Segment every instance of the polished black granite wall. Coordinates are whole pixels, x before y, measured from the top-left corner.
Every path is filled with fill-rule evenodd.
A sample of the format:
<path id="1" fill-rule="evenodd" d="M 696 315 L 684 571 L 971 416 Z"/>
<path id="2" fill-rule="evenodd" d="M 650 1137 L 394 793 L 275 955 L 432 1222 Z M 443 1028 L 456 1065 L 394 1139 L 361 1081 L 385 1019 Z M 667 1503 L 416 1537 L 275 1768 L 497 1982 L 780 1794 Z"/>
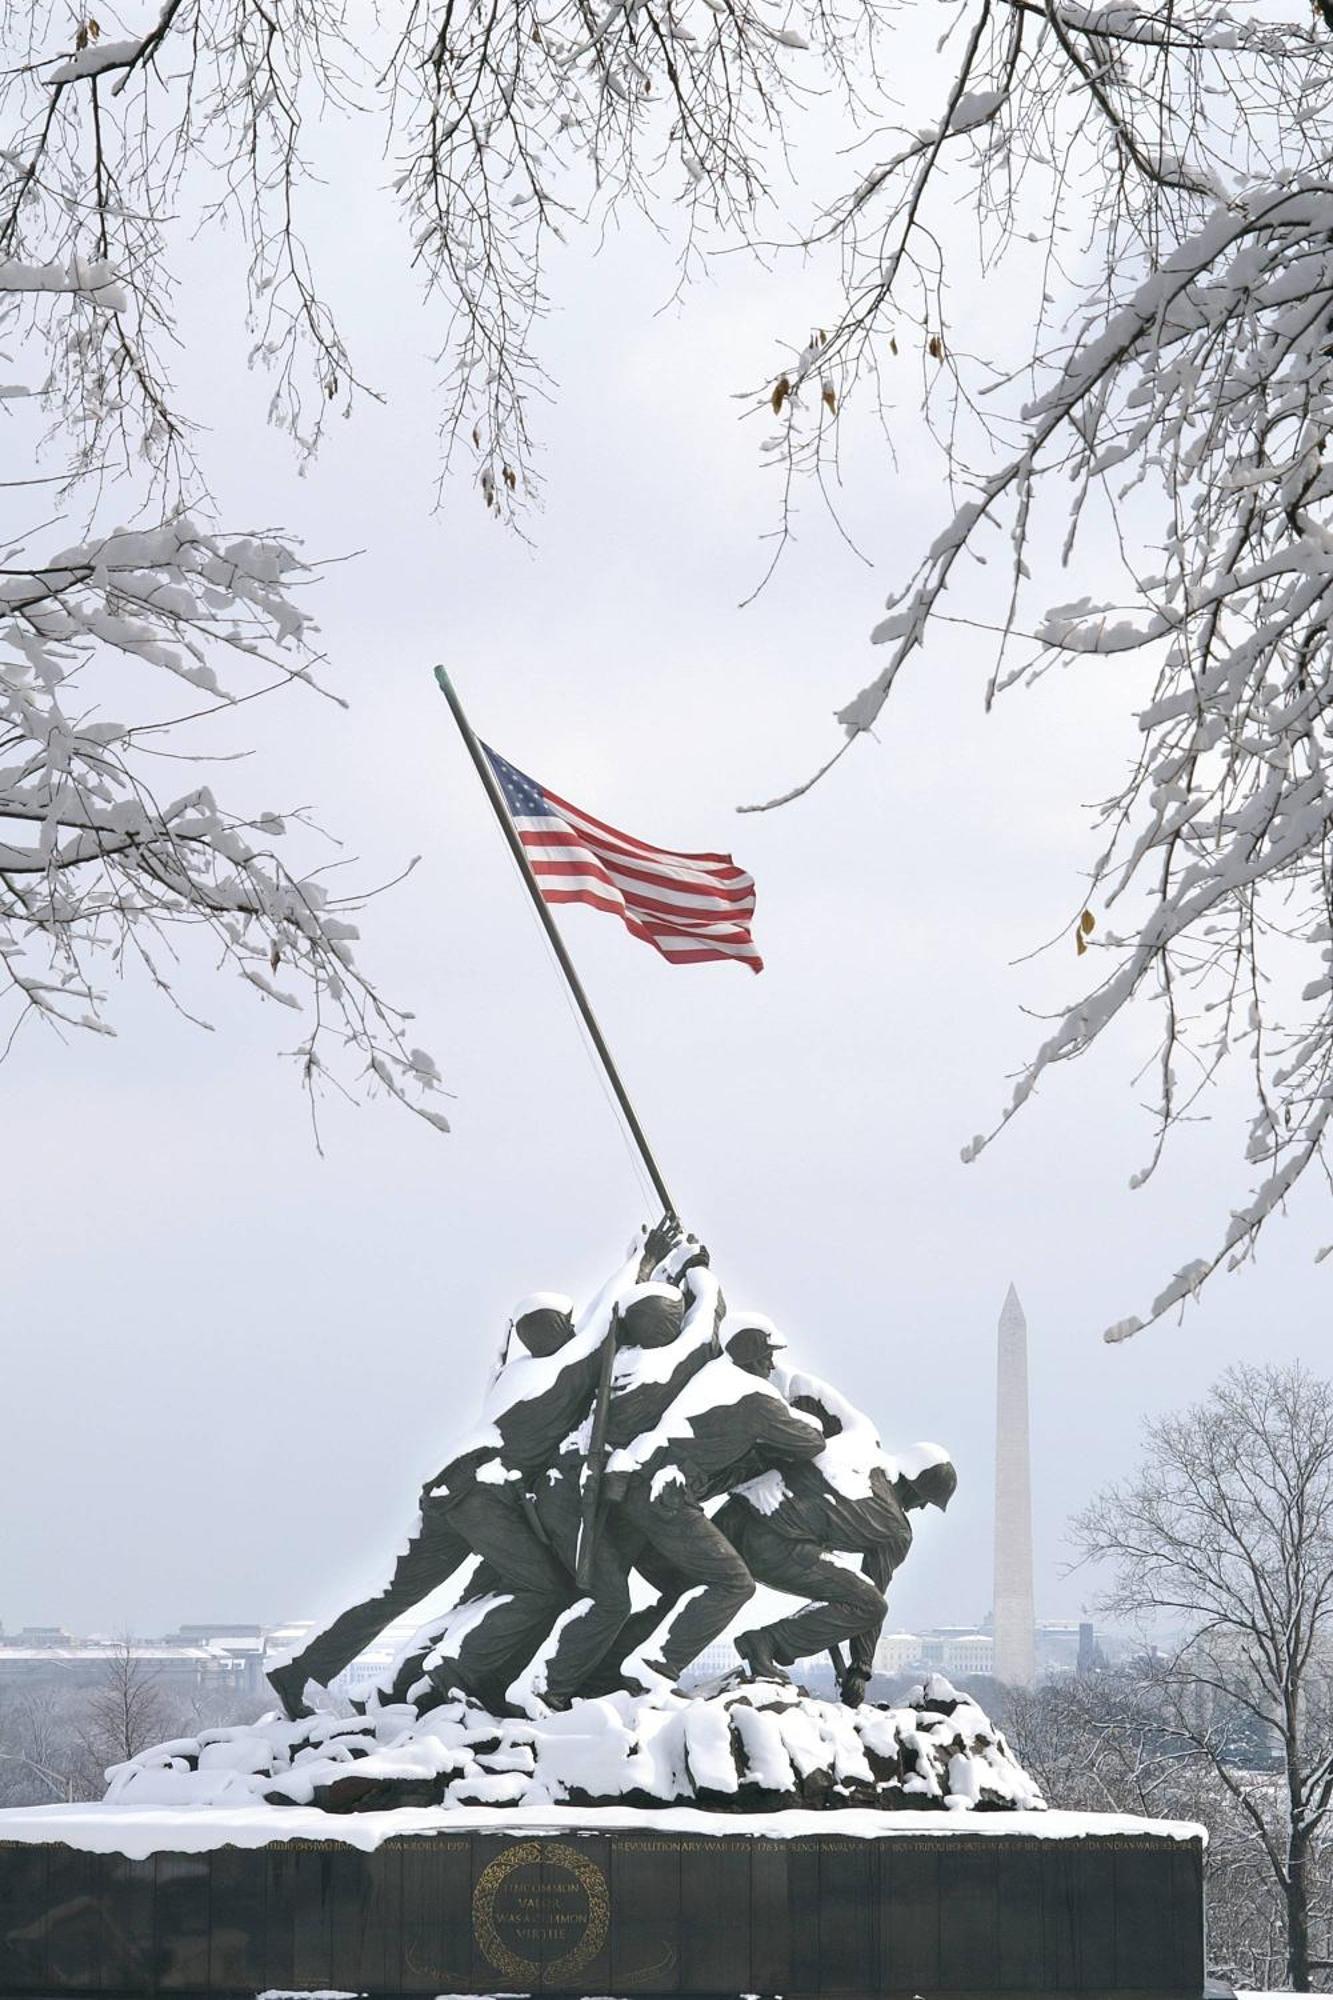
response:
<path id="1" fill-rule="evenodd" d="M 776 1995 L 792 2000 L 879 1995 L 1113 1995 L 1198 2000 L 1204 1986 L 1201 1846 L 1162 1837 L 977 1835 L 962 1830 L 948 1837 L 757 1839 L 630 1832 L 533 1838 L 465 1832 L 392 1840 L 369 1855 L 336 1843 L 299 1841 L 133 1860 L 60 1846 L 0 1841 L 0 1996 L 109 1995 L 251 1996 L 275 1989 L 337 1990 L 378 1996 L 545 1992 L 575 1995 Z"/>

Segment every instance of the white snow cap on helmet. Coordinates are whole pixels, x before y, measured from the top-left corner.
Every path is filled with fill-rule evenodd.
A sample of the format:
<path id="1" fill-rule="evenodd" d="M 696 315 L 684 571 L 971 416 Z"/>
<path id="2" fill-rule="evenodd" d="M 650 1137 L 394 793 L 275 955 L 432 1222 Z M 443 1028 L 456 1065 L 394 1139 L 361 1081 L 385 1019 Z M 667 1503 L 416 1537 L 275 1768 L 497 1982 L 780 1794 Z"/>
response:
<path id="1" fill-rule="evenodd" d="M 682 1304 L 682 1295 L 678 1288 L 668 1283 L 659 1281 L 645 1281 L 634 1284 L 618 1295 L 617 1301 L 622 1313 L 640 1301 L 658 1298 Z"/>
<path id="2" fill-rule="evenodd" d="M 540 1311 L 551 1311 L 573 1318 L 574 1302 L 568 1296 L 551 1292 L 537 1292 L 522 1299 L 512 1308 L 511 1319 L 516 1324 L 530 1314 Z"/>
<path id="3" fill-rule="evenodd" d="M 769 1317 L 761 1313 L 742 1310 L 730 1310 L 724 1315 L 719 1332 L 719 1338 L 724 1349 L 732 1337 L 743 1330 L 752 1329 L 764 1335 L 775 1348 L 785 1350 L 789 1344 Z"/>
<path id="4" fill-rule="evenodd" d="M 952 1462 L 950 1453 L 940 1445 L 930 1442 L 919 1442 L 892 1456 L 899 1476 L 914 1479 L 931 1466 Z"/>

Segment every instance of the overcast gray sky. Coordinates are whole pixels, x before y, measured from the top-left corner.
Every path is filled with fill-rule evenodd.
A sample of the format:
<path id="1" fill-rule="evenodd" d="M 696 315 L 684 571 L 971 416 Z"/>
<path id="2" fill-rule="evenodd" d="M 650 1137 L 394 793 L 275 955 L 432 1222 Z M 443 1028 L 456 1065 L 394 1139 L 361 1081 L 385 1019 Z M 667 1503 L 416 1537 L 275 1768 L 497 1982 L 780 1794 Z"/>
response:
<path id="1" fill-rule="evenodd" d="M 965 1169 L 958 1149 L 993 1118 L 1041 1025 L 1023 1012 L 1070 997 L 1082 975 L 1067 931 L 1094 846 L 1082 805 L 1109 788 L 1134 744 L 1122 667 L 1108 661 L 981 710 L 988 651 L 979 635 L 936 644 L 902 682 L 883 728 L 801 804 L 762 818 L 732 812 L 803 774 L 837 741 L 830 712 L 875 671 L 867 633 L 901 564 L 943 525 L 943 468 L 910 418 L 910 354 L 893 459 L 866 412 L 845 457 L 844 522 L 874 568 L 850 550 L 812 493 L 803 497 L 797 541 L 756 603 L 738 608 L 763 570 L 777 496 L 737 390 L 757 382 L 828 308 L 817 269 L 768 274 L 732 258 L 678 311 L 669 252 L 637 223 L 561 257 L 546 345 L 559 399 L 544 415 L 546 502 L 527 543 L 496 528 L 464 474 L 435 515 L 431 326 L 403 269 L 403 240 L 372 156 L 327 191 L 318 227 L 356 354 L 387 402 L 336 428 L 307 479 L 262 423 L 265 385 L 234 362 L 245 345 L 230 246 L 190 253 L 185 372 L 216 426 L 207 446 L 226 526 L 284 525 L 334 565 L 312 587 L 344 712 L 296 692 L 200 743 L 257 746 L 252 764 L 218 779 L 264 807 L 312 806 L 369 884 L 422 856 L 412 877 L 369 907 L 360 955 L 388 995 L 411 1006 L 453 1093 L 454 1135 L 441 1139 L 390 1105 L 323 1107 L 321 1158 L 291 1065 L 292 1020 L 195 956 L 181 967 L 184 996 L 216 1026 L 203 1034 L 131 981 L 115 1002 L 116 1042 L 27 1032 L 0 1077 L 11 1184 L 0 1493 L 0 1621 L 150 1632 L 184 1620 L 322 1617 L 377 1577 L 412 1514 L 418 1487 L 470 1420 L 511 1301 L 534 1288 L 590 1289 L 650 1210 L 430 672 L 445 659 L 486 737 L 515 763 L 602 817 L 664 844 L 732 849 L 758 880 L 762 978 L 730 966 L 671 969 L 607 917 L 575 910 L 561 920 L 688 1224 L 708 1240 L 728 1298 L 774 1315 L 800 1357 L 874 1411 L 890 1444 L 937 1437 L 955 1452 L 961 1487 L 948 1519 L 931 1518 L 894 1590 L 894 1624 L 978 1620 L 989 1608 L 994 1325 L 1011 1278 L 1030 1319 L 1039 1614 L 1076 1615 L 1091 1585 L 1063 1574 L 1068 1513 L 1133 1462 L 1141 1419 L 1192 1398 L 1232 1359 L 1300 1356 L 1323 1368 L 1328 1287 L 1310 1257 L 1328 1231 L 1313 1184 L 1266 1240 L 1258 1269 L 1220 1281 L 1187 1317 L 1108 1350 L 1099 1328 L 1144 1305 L 1178 1263 L 1211 1247 L 1236 1184 L 1236 1107 L 1192 1128 L 1147 1193 L 1126 1190 L 1150 1143 L 1132 1076 L 1152 1046 L 1144 1026 L 1052 1078 L 1003 1140 Z M 954 340 L 967 346 L 1004 294 L 954 294 Z"/>

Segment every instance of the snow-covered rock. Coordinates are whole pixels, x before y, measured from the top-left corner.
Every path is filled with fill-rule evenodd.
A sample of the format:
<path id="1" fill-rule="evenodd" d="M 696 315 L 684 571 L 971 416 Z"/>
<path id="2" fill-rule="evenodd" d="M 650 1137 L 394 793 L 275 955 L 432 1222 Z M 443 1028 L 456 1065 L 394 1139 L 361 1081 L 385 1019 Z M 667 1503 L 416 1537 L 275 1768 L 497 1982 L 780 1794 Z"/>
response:
<path id="1" fill-rule="evenodd" d="M 705 1692 L 616 1695 L 574 1702 L 569 1711 L 541 1718 L 496 1718 L 461 1696 L 423 1713 L 408 1705 L 383 1706 L 351 1719 L 322 1715 L 294 1723 L 275 1717 L 162 1745 L 109 1772 L 108 1805 L 190 1804 L 205 1808 L 265 1803 L 358 1812 L 407 1806 L 700 1805 L 722 1812 L 840 1809 L 1044 1810 L 1040 1792 L 981 1708 L 938 1675 L 912 1690 L 902 1705 L 849 1708 L 779 1680 L 747 1681 L 737 1676 Z"/>

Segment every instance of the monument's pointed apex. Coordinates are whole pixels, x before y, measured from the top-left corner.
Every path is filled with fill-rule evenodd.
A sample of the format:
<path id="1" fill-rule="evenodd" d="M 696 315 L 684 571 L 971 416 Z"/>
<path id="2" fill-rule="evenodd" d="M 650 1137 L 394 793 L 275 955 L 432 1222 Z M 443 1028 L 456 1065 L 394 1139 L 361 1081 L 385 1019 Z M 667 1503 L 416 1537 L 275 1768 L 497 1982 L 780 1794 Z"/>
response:
<path id="1" fill-rule="evenodd" d="M 1016 1327 L 1026 1328 L 1026 1317 L 1014 1284 L 1011 1280 L 1001 1309 L 1000 1322 L 1001 1327 Z"/>

